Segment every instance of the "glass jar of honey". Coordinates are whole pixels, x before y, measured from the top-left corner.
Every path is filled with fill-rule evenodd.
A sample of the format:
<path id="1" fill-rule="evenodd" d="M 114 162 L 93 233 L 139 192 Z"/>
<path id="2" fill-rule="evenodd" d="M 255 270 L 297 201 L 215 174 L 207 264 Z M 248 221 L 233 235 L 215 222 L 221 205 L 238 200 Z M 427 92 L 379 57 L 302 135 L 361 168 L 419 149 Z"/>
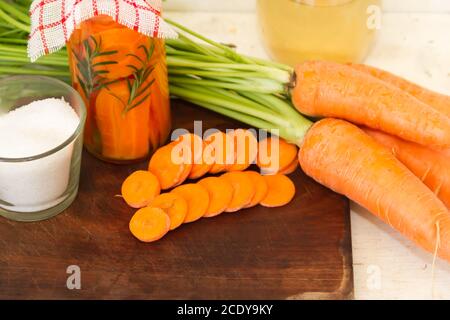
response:
<path id="1" fill-rule="evenodd" d="M 381 10 L 381 0 L 258 0 L 258 16 L 264 43 L 270 55 L 276 60 L 292 66 L 306 60 L 328 60 L 340 62 L 361 62 L 367 55 L 373 42 L 376 31 L 379 27 Z"/>
<path id="2" fill-rule="evenodd" d="M 116 22 L 108 16 L 100 15 L 80 23 L 72 34 L 68 43 L 69 59 L 73 86 L 81 95 L 87 107 L 87 116 L 84 137 L 84 145 L 89 152 L 106 161 L 120 163 L 133 162 L 148 157 L 153 151 L 164 143 L 169 135 L 171 123 L 167 71 L 165 57 L 164 40 L 149 37 Z"/>

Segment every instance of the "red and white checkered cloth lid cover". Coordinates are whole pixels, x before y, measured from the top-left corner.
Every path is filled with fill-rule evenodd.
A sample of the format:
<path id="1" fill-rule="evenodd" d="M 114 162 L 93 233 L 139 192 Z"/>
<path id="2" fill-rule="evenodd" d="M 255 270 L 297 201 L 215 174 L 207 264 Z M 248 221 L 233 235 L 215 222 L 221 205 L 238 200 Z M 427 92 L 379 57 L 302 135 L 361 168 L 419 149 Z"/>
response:
<path id="1" fill-rule="evenodd" d="M 28 43 L 28 55 L 32 62 L 46 54 L 54 52 L 62 48 L 66 43 L 77 25 L 83 21 L 98 15 L 108 15 L 119 23 L 148 36 L 162 38 L 176 38 L 177 34 L 161 17 L 161 0 L 34 0 L 30 6 L 31 28 Z"/>

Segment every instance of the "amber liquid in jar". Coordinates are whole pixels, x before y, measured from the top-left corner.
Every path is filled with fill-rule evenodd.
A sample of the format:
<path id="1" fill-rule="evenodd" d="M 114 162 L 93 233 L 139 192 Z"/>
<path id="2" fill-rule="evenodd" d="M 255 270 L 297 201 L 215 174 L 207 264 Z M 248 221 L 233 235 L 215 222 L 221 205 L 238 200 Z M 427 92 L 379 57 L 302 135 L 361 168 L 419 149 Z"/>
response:
<path id="1" fill-rule="evenodd" d="M 328 60 L 340 62 L 360 62 L 367 56 L 376 33 L 376 26 L 371 24 L 377 17 L 372 16 L 381 13 L 381 0 L 258 0 L 258 16 L 264 43 L 270 55 L 276 60 L 292 66 L 306 60 Z"/>
<path id="2" fill-rule="evenodd" d="M 115 22 L 109 16 L 98 16 L 81 23 L 73 33 L 68 44 L 70 65 L 73 87 L 81 94 L 87 107 L 87 117 L 84 135 L 84 145 L 89 152 L 104 160 L 117 163 L 129 163 L 146 158 L 165 142 L 169 134 L 171 122 L 167 72 L 165 57 L 164 40 L 148 37 Z"/>

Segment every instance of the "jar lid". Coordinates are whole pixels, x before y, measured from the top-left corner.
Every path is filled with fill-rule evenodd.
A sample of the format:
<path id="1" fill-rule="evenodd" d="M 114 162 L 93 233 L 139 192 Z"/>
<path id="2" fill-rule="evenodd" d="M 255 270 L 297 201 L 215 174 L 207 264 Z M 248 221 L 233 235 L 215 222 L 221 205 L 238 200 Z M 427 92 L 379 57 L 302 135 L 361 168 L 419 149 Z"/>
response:
<path id="1" fill-rule="evenodd" d="M 34 0 L 30 6 L 31 28 L 28 43 L 28 55 L 32 62 L 46 54 L 54 52 L 64 47 L 78 24 L 93 17 L 101 15 L 107 15 L 119 23 L 131 29 L 151 37 L 160 38 L 176 38 L 177 34 L 161 17 L 161 0 L 79 0 L 75 1 L 59 0 Z"/>

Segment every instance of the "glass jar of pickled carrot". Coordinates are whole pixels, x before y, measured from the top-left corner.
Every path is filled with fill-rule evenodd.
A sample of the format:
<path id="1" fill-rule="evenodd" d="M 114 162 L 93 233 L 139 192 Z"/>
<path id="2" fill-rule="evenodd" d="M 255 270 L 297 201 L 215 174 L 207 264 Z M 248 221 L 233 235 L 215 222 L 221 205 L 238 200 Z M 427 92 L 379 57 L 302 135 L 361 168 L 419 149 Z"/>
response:
<path id="1" fill-rule="evenodd" d="M 167 72 L 163 39 L 151 38 L 118 23 L 108 16 L 100 15 L 80 23 L 72 34 L 68 43 L 69 59 L 73 86 L 82 96 L 87 107 L 87 117 L 84 136 L 84 145 L 89 152 L 103 160 L 116 163 L 127 163 L 146 158 L 165 142 L 169 135 L 171 122 Z"/>
<path id="2" fill-rule="evenodd" d="M 380 26 L 381 12 L 381 0 L 258 0 L 258 17 L 264 43 L 269 54 L 276 60 L 293 66 L 306 60 L 328 60 L 340 62 L 361 62 L 368 54 L 377 30 Z"/>

